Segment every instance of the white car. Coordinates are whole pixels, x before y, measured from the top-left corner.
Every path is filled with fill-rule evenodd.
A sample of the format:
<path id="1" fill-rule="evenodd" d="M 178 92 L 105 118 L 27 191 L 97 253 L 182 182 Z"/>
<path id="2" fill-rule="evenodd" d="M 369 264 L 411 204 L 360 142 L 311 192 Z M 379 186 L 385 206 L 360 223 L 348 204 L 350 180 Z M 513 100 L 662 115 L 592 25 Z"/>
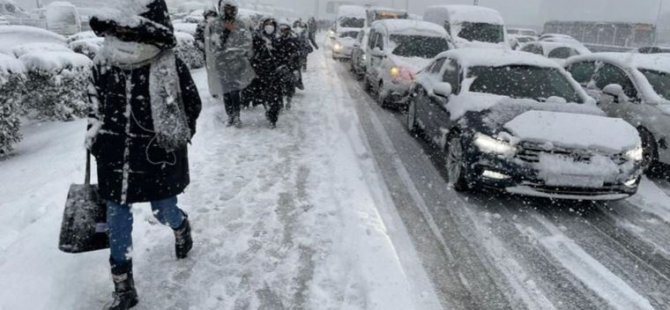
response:
<path id="1" fill-rule="evenodd" d="M 532 30 L 534 29 L 518 28 L 507 28 L 507 34 L 509 35 L 520 36 L 533 37 L 538 38 L 539 36 L 537 32 L 538 31 Z"/>
<path id="2" fill-rule="evenodd" d="M 335 37 L 332 44 L 332 58 L 336 60 L 351 59 L 353 49 L 358 35 L 361 29 L 355 28 L 348 28 L 338 27 Z"/>
<path id="3" fill-rule="evenodd" d="M 571 57 L 592 54 L 584 45 L 567 42 L 555 42 L 539 41 L 525 44 L 519 49 L 522 51 L 541 55 L 553 60 L 560 65 L 564 65 L 566 60 Z"/>
<path id="4" fill-rule="evenodd" d="M 643 142 L 645 165 L 652 172 L 662 172 L 670 162 L 670 57 L 659 55 L 624 53 L 597 53 L 590 55 L 571 58 L 566 64 L 566 68 L 579 83 L 597 100 L 600 107 L 611 116 L 623 118 L 638 129 Z"/>
<path id="5" fill-rule="evenodd" d="M 371 28 L 368 41 L 366 45 L 366 72 L 364 80 L 367 89 L 377 94 L 378 101 L 382 106 L 393 105 L 403 106 L 406 102 L 408 93 L 417 72 L 425 67 L 436 55 L 449 49 L 448 34 L 443 28 L 429 22 L 406 20 L 385 20 L 375 22 Z"/>
<path id="6" fill-rule="evenodd" d="M 444 28 L 452 39 L 455 47 L 460 48 L 472 47 L 483 48 L 509 49 L 510 47 L 505 29 L 505 24 L 501 14 L 496 10 L 479 6 L 465 5 L 440 5 L 427 7 L 424 16 L 424 21 L 433 23 Z"/>
<path id="7" fill-rule="evenodd" d="M 15 47 L 33 43 L 58 45 L 67 48 L 66 38 L 53 32 L 35 27 L 11 25 L 9 26 L 0 26 L 0 42 L 4 42 L 0 46 L 0 50 L 7 54 L 13 54 Z"/>
<path id="8" fill-rule="evenodd" d="M 566 71 L 554 62 L 543 57 L 522 52 L 484 49 L 456 49 L 438 55 L 432 63 L 418 75 L 413 89 L 407 116 L 407 128 L 418 136 L 429 138 L 444 154 L 450 182 L 457 191 L 485 188 L 494 188 L 510 193 L 557 199 L 598 200 L 614 200 L 626 198 L 636 193 L 641 176 L 642 146 L 636 129 L 621 119 L 608 117 L 569 75 Z"/>

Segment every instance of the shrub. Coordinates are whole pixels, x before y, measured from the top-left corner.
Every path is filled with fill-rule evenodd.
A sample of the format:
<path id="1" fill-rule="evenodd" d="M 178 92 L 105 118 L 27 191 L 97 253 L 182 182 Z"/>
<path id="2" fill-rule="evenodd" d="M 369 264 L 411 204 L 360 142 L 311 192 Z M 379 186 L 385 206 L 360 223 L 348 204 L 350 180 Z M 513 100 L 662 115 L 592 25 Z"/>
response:
<path id="1" fill-rule="evenodd" d="M 196 69 L 204 67 L 205 64 L 204 53 L 199 49 L 195 46 L 195 40 L 193 36 L 187 33 L 181 32 L 175 32 L 178 44 L 175 50 L 178 57 L 191 69 Z"/>
<path id="2" fill-rule="evenodd" d="M 22 100 L 24 82 L 25 78 L 23 64 L 11 56 L 0 54 L 0 157 L 9 153 L 13 150 L 13 145 L 21 141 L 20 122 L 19 116 L 20 112 L 19 107 Z"/>
<path id="3" fill-rule="evenodd" d="M 23 110 L 29 117 L 44 120 L 71 120 L 76 117 L 84 117 L 87 113 L 87 89 L 92 61 L 85 56 L 71 52 L 42 52 L 26 54 L 19 59 L 26 68 L 27 76 L 25 96 Z"/>

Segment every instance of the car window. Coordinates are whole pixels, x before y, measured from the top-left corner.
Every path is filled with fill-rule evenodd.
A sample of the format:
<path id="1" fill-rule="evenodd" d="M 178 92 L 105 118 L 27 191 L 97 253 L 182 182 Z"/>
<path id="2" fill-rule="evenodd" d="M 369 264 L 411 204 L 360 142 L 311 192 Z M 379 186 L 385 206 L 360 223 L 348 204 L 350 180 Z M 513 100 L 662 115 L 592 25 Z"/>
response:
<path id="1" fill-rule="evenodd" d="M 543 51 L 542 47 L 536 44 L 531 44 L 524 46 L 522 49 L 522 51 L 540 55 L 543 55 Z"/>
<path id="2" fill-rule="evenodd" d="M 452 87 L 454 95 L 460 93 L 460 68 L 457 62 L 452 59 L 447 59 L 444 67 L 443 82 L 449 83 Z"/>
<path id="3" fill-rule="evenodd" d="M 441 58 L 436 61 L 430 69 L 430 72 L 433 74 L 439 74 L 445 61 L 446 61 L 446 58 Z"/>
<path id="4" fill-rule="evenodd" d="M 449 50 L 447 39 L 440 37 L 435 37 L 416 35 L 391 35 L 390 40 L 395 46 L 392 52 L 395 55 L 403 57 L 417 57 L 427 59 L 431 59 L 443 52 Z"/>
<path id="5" fill-rule="evenodd" d="M 374 48 L 378 48 L 383 51 L 384 49 L 383 35 L 381 33 L 377 33 L 376 36 L 375 45 L 374 43 Z"/>
<path id="6" fill-rule="evenodd" d="M 571 73 L 572 77 L 579 83 L 582 85 L 586 85 L 591 81 L 596 70 L 596 65 L 594 61 L 585 61 L 581 62 L 575 63 L 569 66 L 567 70 Z"/>
<path id="7" fill-rule="evenodd" d="M 609 64 L 605 64 L 598 70 L 594 79 L 598 88 L 602 90 L 608 85 L 612 84 L 616 84 L 621 85 L 623 89 L 625 94 L 630 98 L 637 98 L 637 91 L 632 81 L 626 74 L 624 71 L 613 65 Z"/>
<path id="8" fill-rule="evenodd" d="M 670 73 L 655 70 L 639 69 L 639 70 L 647 79 L 656 93 L 660 96 L 667 100 L 670 100 Z"/>
<path id="9" fill-rule="evenodd" d="M 553 50 L 549 53 L 548 58 L 559 59 L 565 59 L 570 58 L 570 57 L 579 55 L 579 52 L 573 48 L 567 47 L 560 47 Z"/>
<path id="10" fill-rule="evenodd" d="M 371 31 L 369 35 L 368 41 L 368 45 L 370 49 L 374 49 L 376 37 L 377 35 L 376 31 L 372 30 Z"/>

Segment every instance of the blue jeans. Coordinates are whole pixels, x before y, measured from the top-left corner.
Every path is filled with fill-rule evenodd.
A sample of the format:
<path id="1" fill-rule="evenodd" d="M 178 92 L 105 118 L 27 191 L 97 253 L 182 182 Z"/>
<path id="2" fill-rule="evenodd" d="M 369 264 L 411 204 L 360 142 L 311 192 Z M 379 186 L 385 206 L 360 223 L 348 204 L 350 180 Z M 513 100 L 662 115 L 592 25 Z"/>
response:
<path id="1" fill-rule="evenodd" d="M 109 232 L 110 249 L 111 253 L 110 257 L 112 265 L 124 265 L 130 262 L 132 249 L 132 236 L 133 216 L 130 205 L 122 205 L 108 200 L 107 205 L 107 223 L 109 228 Z M 177 229 L 181 227 L 185 219 L 185 213 L 176 206 L 178 201 L 177 196 L 163 200 L 151 202 L 153 214 L 159 222 L 172 228 Z"/>

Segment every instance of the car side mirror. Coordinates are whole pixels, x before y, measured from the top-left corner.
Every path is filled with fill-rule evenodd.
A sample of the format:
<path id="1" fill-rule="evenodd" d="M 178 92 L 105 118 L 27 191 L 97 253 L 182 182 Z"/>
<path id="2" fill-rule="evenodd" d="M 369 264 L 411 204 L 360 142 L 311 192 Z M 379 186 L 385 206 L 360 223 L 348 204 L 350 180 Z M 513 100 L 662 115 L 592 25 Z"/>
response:
<path id="1" fill-rule="evenodd" d="M 434 94 L 442 97 L 447 98 L 452 95 L 453 91 L 453 89 L 450 83 L 442 82 L 444 83 L 438 83 L 433 89 Z"/>
<path id="2" fill-rule="evenodd" d="M 603 89 L 603 93 L 604 95 L 612 97 L 615 103 L 619 103 L 623 98 L 624 100 L 625 96 L 622 86 L 617 84 L 609 84 Z"/>

